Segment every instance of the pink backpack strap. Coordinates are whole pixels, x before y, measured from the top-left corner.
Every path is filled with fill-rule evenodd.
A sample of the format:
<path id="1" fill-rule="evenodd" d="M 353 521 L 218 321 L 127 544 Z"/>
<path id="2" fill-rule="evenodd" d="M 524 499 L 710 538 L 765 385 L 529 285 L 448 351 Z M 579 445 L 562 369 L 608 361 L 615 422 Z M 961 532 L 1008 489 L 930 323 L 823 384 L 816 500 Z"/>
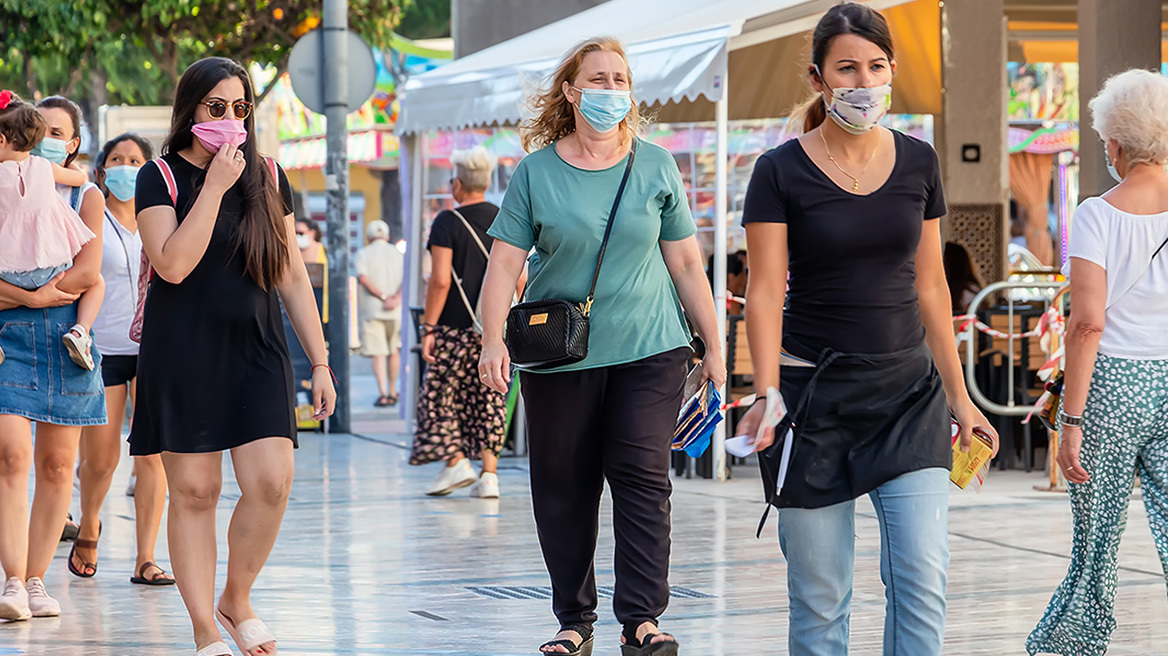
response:
<path id="1" fill-rule="evenodd" d="M 278 189 L 279 185 L 278 165 L 274 158 L 264 156 L 264 158 L 269 167 L 272 174 L 273 180 Z"/>
<path id="2" fill-rule="evenodd" d="M 177 210 L 177 186 L 173 172 L 167 162 L 161 158 L 153 160 L 161 172 L 168 189 L 169 195 L 172 201 L 172 205 L 175 205 Z"/>

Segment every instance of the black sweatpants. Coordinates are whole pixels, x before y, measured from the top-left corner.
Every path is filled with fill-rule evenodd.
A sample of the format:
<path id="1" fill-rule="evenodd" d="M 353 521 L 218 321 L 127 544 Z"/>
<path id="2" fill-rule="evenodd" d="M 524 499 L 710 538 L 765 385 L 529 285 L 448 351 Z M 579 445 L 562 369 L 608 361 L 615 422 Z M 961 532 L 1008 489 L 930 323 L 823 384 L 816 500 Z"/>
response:
<path id="1" fill-rule="evenodd" d="M 668 573 L 670 550 L 670 443 L 680 407 L 690 350 L 684 347 L 628 364 L 562 373 L 521 373 L 527 415 L 533 505 L 540 543 L 553 588 L 553 611 L 562 626 L 595 623 L 598 604 L 594 565 L 601 494 L 606 478 L 613 498 L 613 523 L 616 543 L 614 613 L 623 626 L 655 621 L 665 611 L 669 598 Z"/>

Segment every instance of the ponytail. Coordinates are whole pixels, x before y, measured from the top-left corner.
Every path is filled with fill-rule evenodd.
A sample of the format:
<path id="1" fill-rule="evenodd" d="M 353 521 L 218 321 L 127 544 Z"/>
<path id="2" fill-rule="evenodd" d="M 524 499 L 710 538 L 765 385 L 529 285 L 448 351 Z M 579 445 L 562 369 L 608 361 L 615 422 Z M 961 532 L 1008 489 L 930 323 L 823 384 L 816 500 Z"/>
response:
<path id="1" fill-rule="evenodd" d="M 787 124 L 787 132 L 791 133 L 798 128 L 797 134 L 805 134 L 821 125 L 827 118 L 821 95 L 816 93 L 801 103 L 792 111 Z"/>

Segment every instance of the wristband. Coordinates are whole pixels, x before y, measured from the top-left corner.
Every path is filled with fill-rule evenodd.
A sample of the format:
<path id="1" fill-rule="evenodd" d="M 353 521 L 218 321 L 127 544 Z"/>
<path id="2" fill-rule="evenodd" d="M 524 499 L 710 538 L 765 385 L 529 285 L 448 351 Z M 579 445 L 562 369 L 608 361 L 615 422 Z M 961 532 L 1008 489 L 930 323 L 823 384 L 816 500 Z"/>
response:
<path id="1" fill-rule="evenodd" d="M 330 366 L 326 364 L 316 364 L 311 367 L 311 371 L 314 373 L 317 368 L 323 368 L 327 369 L 335 384 L 339 385 L 339 382 Z"/>
<path id="2" fill-rule="evenodd" d="M 1083 423 L 1083 419 L 1082 415 L 1069 415 L 1061 409 L 1058 412 L 1057 417 L 1059 421 L 1063 426 L 1072 427 L 1081 427 Z"/>

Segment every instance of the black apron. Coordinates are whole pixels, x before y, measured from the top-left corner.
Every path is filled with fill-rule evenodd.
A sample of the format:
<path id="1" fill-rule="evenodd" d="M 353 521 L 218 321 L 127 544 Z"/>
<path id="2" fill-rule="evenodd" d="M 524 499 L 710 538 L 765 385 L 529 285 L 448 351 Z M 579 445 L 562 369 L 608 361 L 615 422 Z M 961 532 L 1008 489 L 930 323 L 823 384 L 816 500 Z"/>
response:
<path id="1" fill-rule="evenodd" d="M 767 502 L 775 507 L 818 508 L 852 500 L 903 474 L 927 468 L 951 466 L 950 416 L 941 380 L 925 342 L 913 348 L 889 354 L 846 354 L 827 349 L 821 353 L 815 367 L 782 366 L 779 387 L 790 412 L 776 428 L 774 445 L 758 455 Z M 794 437 L 786 480 L 776 496 L 776 486 L 785 437 L 793 422 Z"/>

